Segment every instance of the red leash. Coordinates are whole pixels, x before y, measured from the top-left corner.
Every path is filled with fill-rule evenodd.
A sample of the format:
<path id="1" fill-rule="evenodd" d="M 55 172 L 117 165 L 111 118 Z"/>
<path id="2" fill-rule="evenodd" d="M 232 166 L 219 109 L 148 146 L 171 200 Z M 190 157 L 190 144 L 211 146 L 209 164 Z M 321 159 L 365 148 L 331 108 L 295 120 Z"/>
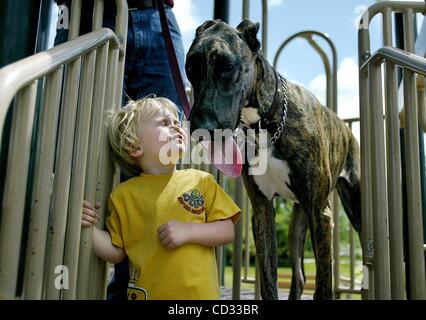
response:
<path id="1" fill-rule="evenodd" d="M 166 15 L 164 5 L 162 0 L 156 0 L 156 4 L 160 15 L 160 20 L 167 53 L 169 64 L 174 82 L 179 98 L 183 106 L 186 119 L 189 120 L 190 110 L 191 109 L 187 98 L 174 48 Z M 231 137 L 226 143 L 231 143 L 232 147 L 232 157 L 230 162 L 226 162 L 223 147 L 215 148 L 211 142 L 205 141 L 201 144 L 209 153 L 210 159 L 215 167 L 226 175 L 232 177 L 237 177 L 241 174 L 242 166 L 242 155 L 234 139 Z M 215 152 L 220 154 L 218 162 L 214 156 Z"/>
<path id="2" fill-rule="evenodd" d="M 164 5 L 162 0 L 156 0 L 157 7 L 160 15 L 161 26 L 166 48 L 169 64 L 177 93 L 183 107 L 186 119 L 189 119 L 190 110 L 190 106 L 188 101 L 183 83 L 174 47 L 171 36 Z"/>

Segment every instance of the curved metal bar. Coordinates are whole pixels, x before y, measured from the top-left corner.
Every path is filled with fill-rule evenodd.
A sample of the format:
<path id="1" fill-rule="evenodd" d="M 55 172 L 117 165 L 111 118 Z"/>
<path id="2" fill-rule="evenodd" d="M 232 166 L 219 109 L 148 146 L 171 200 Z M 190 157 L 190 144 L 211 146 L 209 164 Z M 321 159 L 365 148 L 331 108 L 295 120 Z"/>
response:
<path id="1" fill-rule="evenodd" d="M 421 75 L 426 76 L 426 58 L 421 57 L 414 54 L 408 53 L 405 51 L 397 48 L 389 47 L 382 47 L 375 52 L 360 68 L 361 71 L 368 68 L 368 64 L 373 64 L 377 65 L 382 63 L 385 60 L 393 63 L 410 70 L 416 73 Z"/>
<path id="2" fill-rule="evenodd" d="M 52 48 L 48 50 L 26 58 L 0 69 L 0 137 L 2 134 L 5 118 L 11 102 L 16 93 L 22 88 L 28 85 L 40 77 L 57 69 L 62 65 L 67 63 L 88 52 L 98 47 L 105 42 L 110 41 L 110 45 L 114 48 L 121 48 L 120 43 L 114 32 L 107 28 L 103 28 Z"/>
<path id="3" fill-rule="evenodd" d="M 335 82 L 333 78 L 332 83 L 331 85 L 330 82 L 328 79 L 332 79 L 332 73 L 330 63 L 328 59 L 327 55 L 323 49 L 319 46 L 315 40 L 313 40 L 312 36 L 308 37 L 307 36 L 307 40 L 312 47 L 317 51 L 321 58 L 323 62 L 326 74 L 326 105 L 331 109 L 336 112 L 336 106 L 337 100 L 333 100 L 333 88 L 332 86 Z"/>
<path id="4" fill-rule="evenodd" d="M 359 29 L 368 29 L 371 22 L 375 15 L 384 11 L 388 8 L 391 8 L 395 12 L 401 12 L 408 9 L 413 9 L 414 12 L 421 12 L 424 14 L 426 14 L 425 2 L 421 2 L 409 1 L 405 2 L 399 1 L 385 1 L 383 2 L 376 3 L 370 6 L 363 14 L 359 24 Z"/>
<path id="5" fill-rule="evenodd" d="M 331 95 L 327 97 L 327 104 L 333 111 L 337 113 L 337 52 L 336 48 L 334 44 L 326 33 L 319 32 L 314 30 L 308 30 L 299 32 L 291 36 L 281 44 L 275 55 L 273 62 L 273 67 L 276 68 L 278 61 L 280 55 L 285 47 L 292 41 L 297 38 L 302 38 L 306 39 L 317 52 L 318 52 L 322 59 L 327 73 L 328 69 L 330 69 L 330 64 L 323 51 L 312 38 L 313 35 L 318 36 L 325 40 L 331 48 L 332 54 L 332 58 L 333 62 L 332 71 L 333 72 L 329 71 L 332 76 L 332 85 L 327 84 L 327 95 Z"/>

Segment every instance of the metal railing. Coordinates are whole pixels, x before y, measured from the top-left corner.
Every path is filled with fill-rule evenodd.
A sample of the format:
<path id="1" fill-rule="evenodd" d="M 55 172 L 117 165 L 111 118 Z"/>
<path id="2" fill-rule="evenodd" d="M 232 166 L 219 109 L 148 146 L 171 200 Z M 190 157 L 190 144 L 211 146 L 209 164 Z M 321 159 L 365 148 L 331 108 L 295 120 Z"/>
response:
<path id="1" fill-rule="evenodd" d="M 363 262 L 364 267 L 363 298 L 374 299 L 405 299 L 405 280 L 410 287 L 410 295 L 412 299 L 425 299 L 425 270 L 423 244 L 423 233 L 419 154 L 418 123 L 415 84 L 415 73 L 425 76 L 426 70 L 426 59 L 413 55 L 414 49 L 414 14 L 418 12 L 426 13 L 426 3 L 389 1 L 376 4 L 366 10 L 361 20 L 358 36 L 359 41 L 360 89 L 361 148 L 362 236 Z M 400 155 L 399 120 L 396 71 L 397 66 L 404 68 L 405 152 L 408 225 L 409 277 L 405 279 L 403 252 L 403 220 L 401 162 Z M 372 18 L 380 12 L 383 16 L 383 47 L 371 57 L 369 26 Z M 404 17 L 404 27 L 405 51 L 392 48 L 392 12 L 402 12 Z M 385 109 L 386 129 L 383 121 L 382 80 L 381 64 L 385 63 Z"/>
<path id="2" fill-rule="evenodd" d="M 92 202 L 96 199 L 102 203 L 104 208 L 111 186 L 112 168 L 102 123 L 104 108 L 118 108 L 121 103 L 121 97 L 127 30 L 127 0 L 116 0 L 117 7 L 116 34 L 108 29 L 101 29 L 103 10 L 103 0 L 95 0 L 92 32 L 77 38 L 82 0 L 72 0 L 70 40 L 61 45 L 9 65 L 0 70 L 0 136 L 2 135 L 6 114 L 10 107 L 14 107 L 4 195 L 2 200 L 0 234 L 0 298 L 15 299 L 19 265 L 24 262 L 20 257 L 20 250 L 26 249 L 24 280 L 22 299 L 51 299 L 100 298 L 105 296 L 105 263 L 95 260 L 91 252 L 91 227 L 81 231 L 81 205 L 83 197 Z M 32 196 L 27 243 L 21 243 L 28 172 L 38 81 L 44 81 L 43 98 L 37 135 L 37 148 L 35 152 L 34 183 L 28 190 Z M 100 209 L 101 221 L 105 211 Z"/>

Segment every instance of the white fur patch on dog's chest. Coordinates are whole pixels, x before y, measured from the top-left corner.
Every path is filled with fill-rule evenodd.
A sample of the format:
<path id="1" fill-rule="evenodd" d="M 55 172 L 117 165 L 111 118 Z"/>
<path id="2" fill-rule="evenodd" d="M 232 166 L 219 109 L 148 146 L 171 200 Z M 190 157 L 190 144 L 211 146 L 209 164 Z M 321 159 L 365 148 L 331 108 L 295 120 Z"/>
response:
<path id="1" fill-rule="evenodd" d="M 256 108 L 248 107 L 244 108 L 242 108 L 241 115 L 241 119 L 240 119 L 242 123 L 248 126 L 255 123 L 259 122 L 260 118 L 261 119 Z"/>
<path id="2" fill-rule="evenodd" d="M 272 152 L 273 146 L 268 151 L 267 164 L 267 168 L 265 174 L 261 175 L 253 175 L 254 180 L 263 194 L 270 200 L 272 199 L 275 194 L 277 194 L 290 201 L 298 202 L 297 198 L 293 193 L 288 187 L 290 184 L 290 180 L 289 176 L 290 172 L 287 162 L 276 158 L 272 156 Z"/>

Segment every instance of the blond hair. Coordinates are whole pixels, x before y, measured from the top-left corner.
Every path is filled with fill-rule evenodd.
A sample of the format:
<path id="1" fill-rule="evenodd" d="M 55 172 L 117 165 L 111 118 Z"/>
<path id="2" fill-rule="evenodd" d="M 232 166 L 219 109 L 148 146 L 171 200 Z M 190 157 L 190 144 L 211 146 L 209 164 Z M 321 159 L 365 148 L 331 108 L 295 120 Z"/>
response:
<path id="1" fill-rule="evenodd" d="M 177 106 L 172 102 L 168 98 L 155 97 L 148 97 L 135 101 L 129 101 L 121 110 L 107 111 L 106 124 L 108 130 L 109 140 L 113 157 L 120 167 L 127 175 L 134 176 L 140 174 L 141 169 L 134 158 L 129 154 L 139 149 L 140 140 L 139 131 L 140 127 L 139 124 L 142 119 L 152 119 L 160 110 L 165 109 L 169 110 L 178 119 Z"/>

